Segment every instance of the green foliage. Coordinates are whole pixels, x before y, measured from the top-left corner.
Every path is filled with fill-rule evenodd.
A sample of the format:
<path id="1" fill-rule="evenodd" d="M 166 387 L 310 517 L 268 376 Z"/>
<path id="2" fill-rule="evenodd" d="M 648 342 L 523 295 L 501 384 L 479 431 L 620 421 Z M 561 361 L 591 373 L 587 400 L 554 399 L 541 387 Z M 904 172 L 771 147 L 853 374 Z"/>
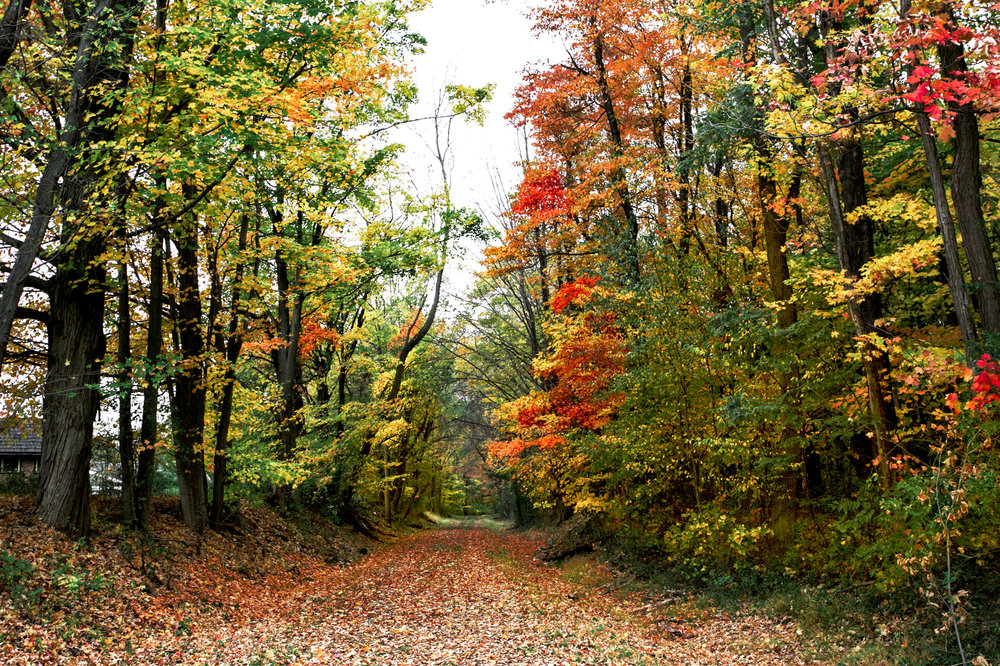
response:
<path id="1" fill-rule="evenodd" d="M 465 85 L 458 85 L 450 84 L 445 87 L 445 94 L 448 100 L 452 105 L 453 112 L 458 115 L 463 115 L 480 125 L 484 122 L 486 111 L 485 104 L 491 100 L 496 87 L 496 84 L 489 84 L 483 87 L 477 88 Z"/>
<path id="2" fill-rule="evenodd" d="M 5 550 L 0 550 L 0 589 L 9 596 L 16 608 L 23 608 L 35 602 L 39 593 L 38 589 L 30 585 L 29 581 L 36 568 L 31 562 L 22 559 Z"/>
<path id="3" fill-rule="evenodd" d="M 38 482 L 38 474 L 6 473 L 0 476 L 0 495 L 32 496 L 37 492 Z"/>

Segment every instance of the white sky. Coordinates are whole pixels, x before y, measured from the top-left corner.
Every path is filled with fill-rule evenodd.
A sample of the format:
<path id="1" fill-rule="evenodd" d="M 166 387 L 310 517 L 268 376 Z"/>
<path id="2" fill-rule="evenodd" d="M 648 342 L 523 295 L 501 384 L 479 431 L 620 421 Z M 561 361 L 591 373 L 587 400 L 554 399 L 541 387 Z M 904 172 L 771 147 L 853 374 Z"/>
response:
<path id="1" fill-rule="evenodd" d="M 498 175 L 507 192 L 517 185 L 523 139 L 519 139 L 518 131 L 503 118 L 513 105 L 513 93 L 522 80 L 522 72 L 528 65 L 559 60 L 564 53 L 561 43 L 547 37 L 538 39 L 532 33 L 530 20 L 525 16 L 531 0 L 497 0 L 488 4 L 483 0 L 434 0 L 431 7 L 412 16 L 410 25 L 413 32 L 423 35 L 427 41 L 425 52 L 413 59 L 414 79 L 420 91 L 420 101 L 411 109 L 411 118 L 430 116 L 440 91 L 446 83 L 480 87 L 491 83 L 497 86 L 483 127 L 459 121 L 454 124 L 452 138 L 452 197 L 455 204 L 491 214 L 498 208 L 494 183 Z M 426 193 L 441 182 L 427 142 L 433 136 L 429 123 L 416 123 L 393 138 L 408 146 L 403 162 L 411 171 L 418 187 Z M 449 269 L 450 292 L 462 291 L 469 286 L 481 256 L 481 248 L 470 248 L 462 265 L 452 264 Z"/>

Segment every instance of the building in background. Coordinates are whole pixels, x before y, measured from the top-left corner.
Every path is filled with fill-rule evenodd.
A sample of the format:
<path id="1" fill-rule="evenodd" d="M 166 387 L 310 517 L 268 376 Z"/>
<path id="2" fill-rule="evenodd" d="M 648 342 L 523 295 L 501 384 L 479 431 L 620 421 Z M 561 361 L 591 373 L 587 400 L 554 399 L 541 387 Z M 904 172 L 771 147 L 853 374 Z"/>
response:
<path id="1" fill-rule="evenodd" d="M 24 423 L 18 425 L 7 426 L 0 424 L 0 477 L 18 473 L 26 475 L 37 473 L 40 465 L 42 436 L 40 424 L 36 425 Z"/>

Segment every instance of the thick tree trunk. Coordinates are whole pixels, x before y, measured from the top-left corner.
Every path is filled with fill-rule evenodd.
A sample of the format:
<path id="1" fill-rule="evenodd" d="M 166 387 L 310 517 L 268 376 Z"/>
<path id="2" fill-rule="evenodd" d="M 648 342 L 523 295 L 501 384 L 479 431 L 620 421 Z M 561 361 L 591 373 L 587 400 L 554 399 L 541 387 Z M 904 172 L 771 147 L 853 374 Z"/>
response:
<path id="1" fill-rule="evenodd" d="M 94 421 L 100 401 L 99 385 L 101 363 L 106 347 L 102 326 L 104 311 L 104 266 L 96 261 L 103 246 L 103 237 L 77 241 L 68 261 L 62 265 L 55 276 L 48 327 L 48 368 L 45 385 L 42 454 L 36 512 L 43 523 L 85 538 L 89 533 L 90 465 Z"/>
<path id="2" fill-rule="evenodd" d="M 971 367 L 974 362 L 978 345 L 975 327 L 971 314 L 968 294 L 965 289 L 965 284 L 954 225 L 946 195 L 945 184 L 937 149 L 937 145 L 928 114 L 919 110 L 915 113 L 921 135 L 939 231 L 941 235 L 949 289 L 965 347 L 966 363 Z"/>
<path id="3" fill-rule="evenodd" d="M 16 283 L 18 266 L 30 270 L 59 192 L 67 210 L 89 218 L 93 225 L 65 224 L 60 239 L 63 247 L 52 283 L 48 329 L 48 365 L 43 403 L 43 435 L 39 490 L 36 497 L 36 513 L 42 522 L 86 538 L 89 532 L 90 462 L 94 421 L 100 402 L 100 369 L 106 349 L 103 327 L 107 269 L 100 259 L 111 230 L 98 183 L 110 183 L 118 166 L 104 145 L 114 139 L 123 94 L 129 83 L 128 71 L 135 28 L 136 0 L 118 2 L 99 0 L 90 9 L 79 42 L 72 80 L 71 99 L 62 143 L 53 152 L 40 181 L 28 235 L 0 301 L 0 309 L 18 300 L 21 285 Z M 73 167 L 69 155 L 77 143 L 97 145 L 86 164 Z M 0 312 L 0 357 L 4 351 L 10 329 L 4 312 Z M 55 183 L 62 175 L 64 182 L 61 188 Z"/>
<path id="4" fill-rule="evenodd" d="M 205 347 L 202 332 L 202 310 L 198 274 L 199 232 L 196 217 L 180 223 L 176 236 L 178 250 L 177 261 L 178 294 L 177 299 L 178 330 L 183 371 L 177 376 L 174 404 L 174 426 L 175 459 L 183 518 L 188 529 L 199 534 L 207 523 L 207 499 L 204 454 L 202 447 L 205 417 L 204 356 Z"/>
<path id="5" fill-rule="evenodd" d="M 951 183 L 952 198 L 972 279 L 975 299 L 984 330 L 990 333 L 1000 333 L 1000 292 L 998 288 L 997 269 L 983 215 L 981 193 L 983 185 L 980 162 L 980 135 L 978 117 L 971 101 L 964 104 L 954 100 L 949 102 L 949 110 L 953 113 L 954 155 Z M 943 78 L 965 83 L 968 71 L 963 43 L 943 39 L 937 47 Z M 954 24 L 954 12 L 950 3 L 941 4 L 939 13 L 949 17 Z"/>

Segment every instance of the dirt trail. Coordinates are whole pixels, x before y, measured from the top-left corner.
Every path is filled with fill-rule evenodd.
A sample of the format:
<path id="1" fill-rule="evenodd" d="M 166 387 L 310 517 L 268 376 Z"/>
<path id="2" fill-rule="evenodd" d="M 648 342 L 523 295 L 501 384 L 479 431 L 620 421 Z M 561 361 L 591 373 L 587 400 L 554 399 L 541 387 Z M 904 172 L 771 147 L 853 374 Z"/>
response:
<path id="1" fill-rule="evenodd" d="M 791 627 L 769 624 L 758 618 L 708 618 L 688 624 L 657 623 L 629 612 L 639 604 L 559 579 L 559 570 L 536 563 L 531 557 L 537 544 L 518 536 L 461 524 L 453 527 L 422 532 L 376 552 L 358 564 L 318 578 L 313 571 L 297 593 L 275 602 L 276 608 L 267 620 L 244 626 L 228 636 L 218 637 L 211 654 L 177 656 L 184 662 L 258 664 L 454 664 L 458 665 L 641 664 L 803 664 L 794 654 L 795 637 Z"/>

